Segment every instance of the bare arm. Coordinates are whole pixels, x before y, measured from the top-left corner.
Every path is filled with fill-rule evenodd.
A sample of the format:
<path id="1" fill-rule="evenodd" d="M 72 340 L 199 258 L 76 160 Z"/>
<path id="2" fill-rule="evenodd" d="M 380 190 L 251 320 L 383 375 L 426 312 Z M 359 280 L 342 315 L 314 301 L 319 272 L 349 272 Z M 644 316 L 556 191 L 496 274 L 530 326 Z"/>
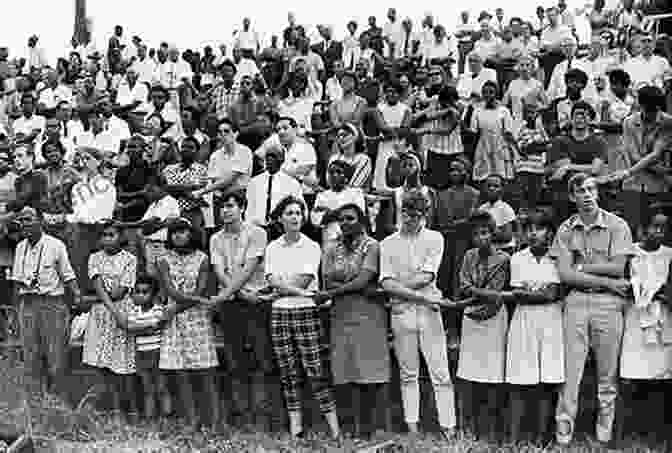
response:
<path id="1" fill-rule="evenodd" d="M 261 262 L 261 257 L 255 257 L 247 260 L 245 262 L 242 269 L 229 278 L 225 275 L 221 275 L 225 278 L 219 281 L 225 286 L 225 294 L 221 296 L 222 300 L 226 300 L 232 295 L 238 292 L 250 279 L 257 269 Z M 218 280 L 219 278 L 219 272 L 218 274 Z"/>
<path id="2" fill-rule="evenodd" d="M 624 278 L 625 276 L 627 257 L 623 256 L 618 256 L 605 263 L 585 264 L 582 267 L 582 272 L 596 276 L 601 276 L 615 278 Z"/>
<path id="3" fill-rule="evenodd" d="M 209 184 L 204 188 L 200 190 L 202 194 L 206 194 L 215 191 L 221 190 L 226 188 L 232 185 L 242 174 L 242 173 L 236 171 L 232 171 L 231 174 L 223 178 L 217 178 L 217 180 Z"/>
<path id="4" fill-rule="evenodd" d="M 96 276 L 93 282 L 95 291 L 99 301 L 103 303 L 113 316 L 118 325 L 123 329 L 128 329 L 128 318 L 124 315 L 121 312 L 112 302 L 112 299 L 104 287 L 103 281 L 101 276 Z"/>
<path id="5" fill-rule="evenodd" d="M 194 295 L 189 295 L 177 290 L 171 281 L 168 263 L 164 260 L 160 260 L 158 264 L 159 278 L 162 286 L 166 292 L 167 295 L 176 302 L 180 310 L 188 309 L 198 304 L 205 303 L 209 303 L 206 299 L 200 296 L 204 291 L 205 286 L 207 286 L 207 263 L 204 259 L 204 261 L 199 272 L 199 277 L 196 291 Z"/>
<path id="6" fill-rule="evenodd" d="M 410 302 L 425 305 L 432 305 L 441 303 L 441 299 L 425 295 L 415 290 L 409 288 L 397 280 L 390 278 L 386 278 L 382 280 L 381 285 L 388 295 L 394 298 L 399 298 L 406 302 Z"/>
<path id="7" fill-rule="evenodd" d="M 521 305 L 539 305 L 557 302 L 561 297 L 562 291 L 561 285 L 557 284 L 549 284 L 540 289 L 532 291 L 533 290 L 527 290 L 517 289 L 513 291 L 514 300 Z"/>
<path id="8" fill-rule="evenodd" d="M 275 274 L 271 274 L 266 277 L 270 286 L 277 290 L 278 293 L 282 296 L 309 297 L 313 297 L 313 292 L 305 290 L 312 281 L 314 280 L 314 275 L 304 274 L 296 276 L 289 281 L 281 276 Z"/>
<path id="9" fill-rule="evenodd" d="M 564 251 L 557 257 L 557 266 L 559 275 L 561 280 L 568 285 L 583 288 L 587 288 L 602 289 L 608 287 L 610 283 L 610 278 L 586 272 L 580 271 L 573 267 L 572 257 L 570 253 Z"/>

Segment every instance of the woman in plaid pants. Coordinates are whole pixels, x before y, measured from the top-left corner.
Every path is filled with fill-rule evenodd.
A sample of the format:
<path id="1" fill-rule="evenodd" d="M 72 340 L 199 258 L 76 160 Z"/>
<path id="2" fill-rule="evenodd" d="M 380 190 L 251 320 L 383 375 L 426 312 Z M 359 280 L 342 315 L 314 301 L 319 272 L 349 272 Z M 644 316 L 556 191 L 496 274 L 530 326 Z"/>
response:
<path id="1" fill-rule="evenodd" d="M 306 218 L 306 207 L 303 201 L 292 196 L 288 196 L 279 202 L 272 216 L 280 221 L 284 229 L 284 235 L 270 243 L 266 251 L 265 262 L 265 272 L 270 285 L 279 297 L 273 302 L 271 321 L 272 344 L 280 372 L 281 384 L 289 416 L 291 436 L 302 436 L 300 365 L 310 382 L 313 394 L 330 428 L 332 437 L 337 440 L 341 437 L 334 398 L 327 369 L 322 358 L 320 341 L 323 336 L 323 329 L 319 316 L 319 309 L 313 300 L 318 284 L 318 271 L 321 254 L 319 245 L 299 232 Z"/>

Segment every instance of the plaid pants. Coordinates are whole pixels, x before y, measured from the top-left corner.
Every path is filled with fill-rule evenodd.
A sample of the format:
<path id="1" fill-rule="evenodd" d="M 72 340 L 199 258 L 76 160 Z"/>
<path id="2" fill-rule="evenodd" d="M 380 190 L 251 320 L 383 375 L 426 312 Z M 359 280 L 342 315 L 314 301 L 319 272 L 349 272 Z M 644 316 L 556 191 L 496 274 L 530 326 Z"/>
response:
<path id="1" fill-rule="evenodd" d="M 306 376 L 310 382 L 313 395 L 319 404 L 321 413 L 327 413 L 335 410 L 335 402 L 329 380 L 328 370 L 323 360 L 320 341 L 323 337 L 323 327 L 320 320 L 319 311 L 316 307 L 290 309 L 274 308 L 271 317 L 271 335 L 273 348 L 279 368 L 281 384 L 288 411 L 295 412 L 301 409 L 301 382 L 299 366 L 300 361 Z"/>
<path id="2" fill-rule="evenodd" d="M 59 385 L 64 377 L 68 363 L 67 346 L 69 331 L 70 312 L 63 296 L 20 295 L 21 304 L 23 337 L 24 341 L 23 348 L 27 373 L 37 380 L 50 379 L 52 384 Z M 44 375 L 44 365 L 46 361 L 47 375 Z"/>

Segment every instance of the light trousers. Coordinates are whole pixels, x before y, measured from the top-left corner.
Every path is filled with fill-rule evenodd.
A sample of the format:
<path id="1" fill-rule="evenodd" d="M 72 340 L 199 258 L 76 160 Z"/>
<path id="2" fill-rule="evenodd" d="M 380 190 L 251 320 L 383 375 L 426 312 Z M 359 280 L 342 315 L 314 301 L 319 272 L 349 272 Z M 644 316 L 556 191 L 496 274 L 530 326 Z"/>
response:
<path id="1" fill-rule="evenodd" d="M 393 310 L 391 324 L 394 335 L 394 348 L 399 363 L 401 383 L 401 390 L 404 413 L 406 423 L 418 423 L 420 399 L 419 377 L 420 353 L 422 353 L 427 365 L 435 396 L 439 422 L 441 428 L 452 428 L 456 426 L 455 402 L 454 388 L 450 377 L 447 352 L 446 336 L 440 311 L 435 311 L 428 307 L 420 306 L 409 307 L 397 314 Z"/>
<path id="2" fill-rule="evenodd" d="M 611 440 L 612 431 L 615 415 L 615 405 L 618 393 L 618 375 L 623 327 L 623 316 L 622 311 L 625 300 L 619 296 L 603 293 L 588 293 L 572 291 L 567 298 L 563 318 L 565 334 L 565 383 L 561 389 L 556 412 L 556 421 L 569 423 L 573 434 L 578 407 L 580 385 L 588 352 L 592 348 L 594 352 L 597 365 L 597 382 L 598 415 L 596 423 L 596 435 L 599 440 L 605 442 Z"/>

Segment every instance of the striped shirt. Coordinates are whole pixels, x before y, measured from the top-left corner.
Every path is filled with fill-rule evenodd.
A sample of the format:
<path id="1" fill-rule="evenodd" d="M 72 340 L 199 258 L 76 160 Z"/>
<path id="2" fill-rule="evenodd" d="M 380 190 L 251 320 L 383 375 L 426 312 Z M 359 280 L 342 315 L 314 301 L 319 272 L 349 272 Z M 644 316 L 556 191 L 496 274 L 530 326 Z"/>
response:
<path id="1" fill-rule="evenodd" d="M 518 173 L 523 172 L 544 175 L 547 156 L 545 150 L 545 145 L 549 139 L 543 127 L 540 116 L 538 117 L 534 128 L 530 128 L 524 123 L 518 133 L 517 140 L 518 146 L 521 151 L 516 170 Z"/>
<path id="2" fill-rule="evenodd" d="M 449 135 L 430 133 L 422 136 L 422 149 L 426 151 L 431 151 L 440 154 L 448 155 L 459 154 L 464 152 L 459 124 L 458 124 Z M 427 121 L 422 127 L 428 127 L 432 129 L 449 129 L 455 125 L 455 118 L 451 115 Z"/>
<path id="3" fill-rule="evenodd" d="M 144 310 L 140 305 L 134 305 L 130 310 L 128 318 L 129 326 L 136 328 L 150 328 L 158 325 L 163 315 L 164 309 L 161 305 L 154 305 L 148 310 Z M 162 337 L 160 330 L 148 335 L 136 335 L 136 343 L 137 351 L 152 351 L 160 348 Z"/>

